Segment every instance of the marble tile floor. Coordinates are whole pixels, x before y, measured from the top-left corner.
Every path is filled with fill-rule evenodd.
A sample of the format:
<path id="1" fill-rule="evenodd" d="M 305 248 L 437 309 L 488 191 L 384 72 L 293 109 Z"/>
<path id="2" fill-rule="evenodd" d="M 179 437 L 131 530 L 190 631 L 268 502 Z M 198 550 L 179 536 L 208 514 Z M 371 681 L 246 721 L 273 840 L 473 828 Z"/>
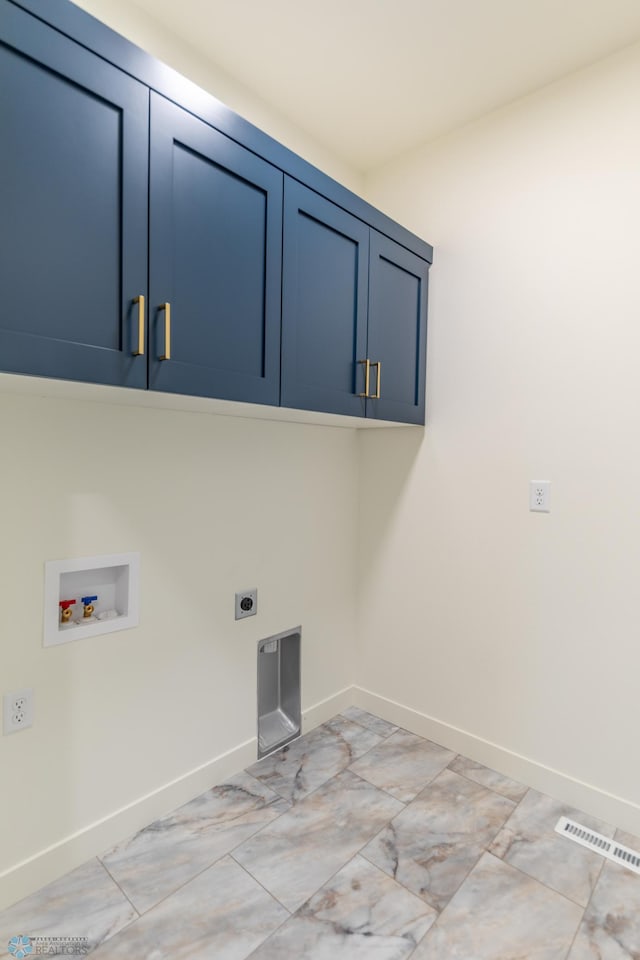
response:
<path id="1" fill-rule="evenodd" d="M 74 953 L 98 958 L 201 958 L 205 960 L 511 960 L 640 960 L 640 876 L 554 834 L 556 820 L 564 814 L 637 850 L 640 840 L 357 708 L 353 707 L 219 786 L 213 788 L 35 894 L 0 913 L 0 957 L 17 934 L 34 938 L 34 955 L 61 949 L 51 938 L 83 937 Z"/>

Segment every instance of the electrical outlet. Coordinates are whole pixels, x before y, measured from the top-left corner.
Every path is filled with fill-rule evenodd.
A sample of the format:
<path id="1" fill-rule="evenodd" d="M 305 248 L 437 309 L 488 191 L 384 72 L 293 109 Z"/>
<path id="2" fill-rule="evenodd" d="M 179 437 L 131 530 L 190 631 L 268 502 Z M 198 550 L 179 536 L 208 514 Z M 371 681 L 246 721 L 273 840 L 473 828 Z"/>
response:
<path id="1" fill-rule="evenodd" d="M 531 481 L 529 487 L 529 510 L 535 512 L 550 512 L 550 481 Z"/>
<path id="2" fill-rule="evenodd" d="M 235 618 L 236 620 L 256 615 L 257 611 L 257 588 L 247 590 L 235 593 Z"/>
<path id="3" fill-rule="evenodd" d="M 32 688 L 3 695 L 3 731 L 4 735 L 21 731 L 33 725 L 34 703 L 34 694 Z"/>

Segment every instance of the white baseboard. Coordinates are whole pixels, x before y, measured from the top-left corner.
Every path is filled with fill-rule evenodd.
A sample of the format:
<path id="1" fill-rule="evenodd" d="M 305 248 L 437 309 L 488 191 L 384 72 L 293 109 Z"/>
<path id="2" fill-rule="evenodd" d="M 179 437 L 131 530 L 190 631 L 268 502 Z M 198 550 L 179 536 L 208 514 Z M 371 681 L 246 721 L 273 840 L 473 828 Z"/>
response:
<path id="1" fill-rule="evenodd" d="M 431 740 L 588 813 L 636 835 L 640 835 L 640 806 L 599 789 L 420 712 L 359 687 L 346 688 L 303 711 L 302 732 L 310 730 L 354 704 L 408 730 Z M 57 842 L 0 874 L 0 909 L 7 907 L 107 849 L 154 820 L 238 772 L 255 761 L 257 752 L 256 739 L 252 738 L 104 818 Z"/>
<path id="2" fill-rule="evenodd" d="M 0 910 L 13 904 L 109 848 L 156 819 L 245 768 L 257 759 L 256 739 L 252 738 L 126 806 L 62 839 L 21 862 L 0 873 Z M 303 711 L 303 733 L 311 729 L 338 713 L 354 702 L 354 688 L 349 687 Z"/>
<path id="3" fill-rule="evenodd" d="M 411 732 L 418 734 L 550 796 L 635 835 L 640 837 L 640 805 L 602 790 L 484 739 L 360 687 L 353 687 L 353 700 L 356 705 Z"/>
<path id="4" fill-rule="evenodd" d="M 302 712 L 302 731 L 305 733 L 330 719 L 356 702 L 357 688 L 353 686 L 349 686 L 317 704 Z"/>

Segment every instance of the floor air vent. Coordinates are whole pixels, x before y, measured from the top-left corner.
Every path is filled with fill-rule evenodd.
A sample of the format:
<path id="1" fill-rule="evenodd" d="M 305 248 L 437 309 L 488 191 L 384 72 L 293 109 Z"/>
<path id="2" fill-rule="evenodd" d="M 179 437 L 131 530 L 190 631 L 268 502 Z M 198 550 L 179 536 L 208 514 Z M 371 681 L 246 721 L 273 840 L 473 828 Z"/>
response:
<path id="1" fill-rule="evenodd" d="M 640 875 L 640 853 L 600 834 L 590 830 L 582 825 L 565 817 L 561 817 L 555 828 L 556 832 L 593 851 L 600 854 L 610 860 L 619 864 Z"/>

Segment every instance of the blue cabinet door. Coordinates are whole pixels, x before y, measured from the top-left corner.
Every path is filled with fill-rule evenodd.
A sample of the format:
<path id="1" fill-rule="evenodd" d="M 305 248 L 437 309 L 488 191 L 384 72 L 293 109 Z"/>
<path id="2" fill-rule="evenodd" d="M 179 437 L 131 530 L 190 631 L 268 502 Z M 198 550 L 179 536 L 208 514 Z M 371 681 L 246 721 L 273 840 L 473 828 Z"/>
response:
<path id="1" fill-rule="evenodd" d="M 0 370 L 52 377 L 146 387 L 147 372 L 139 322 L 146 322 L 136 298 L 147 294 L 148 89 L 141 84 L 5 0 L 0 0 L 0 314 Z"/>
<path id="2" fill-rule="evenodd" d="M 282 360 L 281 405 L 290 407 L 357 416 L 365 415 L 365 400 L 357 395 L 364 392 L 364 366 L 358 362 L 366 358 L 369 227 L 329 201 L 293 180 L 285 178 L 283 251 Z"/>
<path id="3" fill-rule="evenodd" d="M 380 394 L 379 398 L 367 400 L 367 417 L 385 420 L 421 424 L 425 423 L 425 399 L 428 263 L 405 248 L 372 229 L 370 245 L 370 277 L 369 300 L 368 355 L 372 364 L 371 373 L 370 396 Z"/>
<path id="4" fill-rule="evenodd" d="M 233 400 L 277 405 L 279 394 L 280 355 L 282 195 L 282 173 L 200 120 L 159 95 L 152 93 L 150 139 L 150 346 L 149 385 L 151 389 Z"/>

